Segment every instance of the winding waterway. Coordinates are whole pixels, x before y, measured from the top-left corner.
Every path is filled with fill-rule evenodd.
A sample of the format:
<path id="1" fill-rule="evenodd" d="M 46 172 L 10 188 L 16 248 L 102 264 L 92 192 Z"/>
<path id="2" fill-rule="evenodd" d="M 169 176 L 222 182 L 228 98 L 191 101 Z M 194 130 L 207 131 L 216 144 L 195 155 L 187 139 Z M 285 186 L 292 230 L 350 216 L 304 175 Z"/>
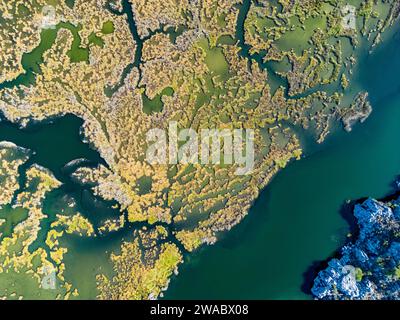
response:
<path id="1" fill-rule="evenodd" d="M 175 299 L 203 298 L 210 299 L 249 299 L 308 299 L 311 280 L 323 263 L 343 245 L 350 230 L 349 225 L 344 216 L 352 208 L 345 202 L 368 196 L 380 198 L 392 192 L 392 183 L 400 171 L 400 85 L 398 80 L 400 72 L 400 38 L 398 34 L 392 34 L 386 39 L 386 43 L 374 55 L 361 57 L 361 61 L 354 77 L 351 91 L 369 90 L 374 114 L 362 125 L 357 125 L 351 135 L 339 130 L 330 136 L 323 145 L 317 145 L 306 137 L 302 138 L 306 154 L 302 160 L 292 163 L 275 178 L 262 193 L 243 222 L 224 236 L 216 245 L 204 248 L 195 254 L 186 256 L 178 277 L 174 277 L 164 298 Z M 72 116 L 67 116 L 50 124 L 34 126 L 24 130 L 6 121 L 0 122 L 0 141 L 7 140 L 36 152 L 21 171 L 23 180 L 23 172 L 31 163 L 37 163 L 51 170 L 64 184 L 63 188 L 51 194 L 46 201 L 44 210 L 51 218 L 63 204 L 62 199 L 65 194 L 73 196 L 78 203 L 80 209 L 94 224 L 106 216 L 115 215 L 108 204 L 99 202 L 88 191 L 72 181 L 64 165 L 74 159 L 85 158 L 94 164 L 103 162 L 98 153 L 82 142 L 79 131 L 82 121 Z M 105 238 L 84 240 L 72 236 L 65 241 L 69 251 L 66 257 L 67 271 L 65 277 L 78 279 L 81 298 L 93 298 L 96 294 L 94 275 L 99 272 L 109 272 L 108 253 L 120 245 L 121 239 L 128 236 L 133 225 Z M 11 83 L 0 84 L 0 88 L 34 81 L 33 70 L 26 68 L 26 76 Z M 130 68 L 137 67 L 141 60 L 141 46 L 137 47 L 136 59 Z M 45 239 L 40 234 L 35 246 L 42 245 Z M 239 29 L 237 36 L 239 42 L 244 46 L 242 34 Z M 138 41 L 137 31 L 131 22 L 134 39 Z M 43 52 L 38 51 L 32 58 L 39 59 Z M 128 20 L 133 21 L 133 15 L 129 13 Z M 129 10 L 124 0 L 124 10 Z M 238 27 L 243 25 L 240 17 Z M 26 63 L 31 62 L 26 55 Z M 243 7 L 250 3 L 246 0 Z M 96 216 L 92 212 L 95 208 Z"/>

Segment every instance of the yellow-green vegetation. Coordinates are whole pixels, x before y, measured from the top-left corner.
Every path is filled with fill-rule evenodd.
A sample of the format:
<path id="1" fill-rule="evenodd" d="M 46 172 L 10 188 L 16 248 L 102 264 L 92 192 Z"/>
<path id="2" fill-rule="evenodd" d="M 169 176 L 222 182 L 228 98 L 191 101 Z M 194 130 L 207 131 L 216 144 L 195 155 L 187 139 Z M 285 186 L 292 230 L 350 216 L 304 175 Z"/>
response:
<path id="1" fill-rule="evenodd" d="M 394 274 L 395 278 L 399 280 L 400 278 L 400 267 L 397 267 L 394 272 Z"/>
<path id="2" fill-rule="evenodd" d="M 297 126 L 313 132 L 319 143 L 329 134 L 334 120 L 353 122 L 368 113 L 366 99 L 367 95 L 360 95 L 354 104 L 345 103 L 345 90 L 351 83 L 351 72 L 356 62 L 355 53 L 364 36 L 372 47 L 379 42 L 382 32 L 392 25 L 400 12 L 398 1 L 351 0 L 358 22 L 354 30 L 343 24 L 343 1 L 281 1 L 203 0 L 199 1 L 177 0 L 134 0 L 112 1 L 113 9 L 123 14 L 107 10 L 107 0 L 76 0 L 73 4 L 62 1 L 35 1 L 21 7 L 18 0 L 0 1 L 1 22 L 0 41 L 0 81 L 15 79 L 26 72 L 34 80 L 0 87 L 0 110 L 8 120 L 24 125 L 70 113 L 84 119 L 83 134 L 108 165 L 78 168 L 72 177 L 91 188 L 95 195 L 105 200 L 117 202 L 121 214 L 94 227 L 83 215 L 57 215 L 48 232 L 45 243 L 34 255 L 26 249 L 36 238 L 41 221 L 46 218 L 40 207 L 45 194 L 59 185 L 50 173 L 39 167 L 32 167 L 27 172 L 28 181 L 27 190 L 18 194 L 16 205 L 30 210 L 28 219 L 14 229 L 12 236 L 3 240 L 0 253 L 11 259 L 14 246 L 24 254 L 24 261 L 40 256 L 40 262 L 54 269 L 63 287 L 64 297 L 78 294 L 71 285 L 63 282 L 65 248 L 60 240 L 65 234 L 91 238 L 97 232 L 102 235 L 122 229 L 127 225 L 146 224 L 150 230 L 134 231 L 134 239 L 121 244 L 120 253 L 110 253 L 115 275 L 98 274 L 99 297 L 105 299 L 152 299 L 158 297 L 183 258 L 183 250 L 192 251 L 204 244 L 214 244 L 221 232 L 229 230 L 244 218 L 253 202 L 276 173 L 302 154 L 299 138 L 292 128 Z M 179 129 L 252 129 L 255 133 L 255 166 L 251 175 L 239 176 L 235 174 L 237 166 L 188 164 L 168 165 L 150 165 L 145 159 L 147 147 L 146 132 L 155 128 L 167 130 L 171 121 L 176 121 Z M 55 7 L 51 28 L 42 8 L 49 3 Z M 10 175 L 15 175 L 20 162 L 7 162 L 3 164 Z M 9 180 L 5 202 L 9 201 L 16 190 L 14 180 Z M 180 225 L 172 231 L 160 230 L 160 226 Z M 248 12 L 242 12 L 247 5 L 251 5 Z M 145 242 L 155 242 L 147 248 Z"/>
<path id="3" fill-rule="evenodd" d="M 104 222 L 98 229 L 99 233 L 102 234 L 108 234 L 108 233 L 117 231 L 125 227 L 125 219 L 124 215 L 120 214 L 122 215 L 117 219 L 109 219 Z"/>
<path id="4" fill-rule="evenodd" d="M 169 26 L 178 26 L 182 24 L 186 24 L 185 13 L 188 14 L 189 0 L 167 0 L 163 1 L 155 0 L 129 0 L 135 13 L 136 21 L 138 32 L 141 37 L 145 37 L 151 32 L 160 29 L 162 25 Z"/>
<path id="5" fill-rule="evenodd" d="M 57 215 L 57 220 L 51 226 L 52 228 L 57 227 L 62 227 L 66 233 L 71 234 L 77 234 L 81 236 L 88 236 L 86 237 L 94 236 L 94 230 L 93 225 L 85 218 L 79 213 L 72 216 L 67 216 Z"/>
<path id="6" fill-rule="evenodd" d="M 5 298 L 49 299 L 59 299 L 68 298 L 73 292 L 72 285 L 65 281 L 63 274 L 65 269 L 62 258 L 67 249 L 58 247 L 57 238 L 61 235 L 54 232 L 49 232 L 46 242 L 49 247 L 49 252 L 41 247 L 35 250 L 29 249 L 37 238 L 42 220 L 47 218 L 42 209 L 42 203 L 47 193 L 61 185 L 47 170 L 33 164 L 26 172 L 27 179 L 24 188 L 17 196 L 15 208 L 24 208 L 28 213 L 23 220 L 14 227 L 11 234 L 1 239 L 0 246 L 0 296 Z M 47 290 L 47 279 L 49 279 L 52 290 Z"/>
<path id="7" fill-rule="evenodd" d="M 356 268 L 355 271 L 356 281 L 358 281 L 358 282 L 362 281 L 364 275 L 362 269 L 358 268 Z"/>
<path id="8" fill-rule="evenodd" d="M 280 1 L 281 9 L 272 1 L 260 1 L 261 5 L 252 5 L 245 23 L 246 27 L 245 41 L 251 46 L 250 53 L 260 55 L 265 62 L 274 61 L 278 64 L 283 66 L 289 61 L 291 66 L 290 71 L 279 72 L 289 81 L 289 94 L 294 96 L 318 85 L 330 84 L 342 79 L 343 88 L 347 88 L 348 83 L 346 76 L 343 71 L 350 72 L 349 65 L 352 52 L 345 50 L 344 46 L 348 47 L 349 41 L 354 51 L 358 47 L 361 35 L 369 38 L 374 46 L 380 41 L 382 32 L 389 26 L 393 24 L 398 14 L 398 4 L 394 0 L 391 5 L 384 1 L 355 0 L 351 1 L 344 1 Z M 349 14 L 354 6 L 354 26 L 345 19 L 353 19 Z M 343 65 L 347 65 L 347 70 L 343 70 Z"/>
<path id="9" fill-rule="evenodd" d="M 349 81 L 344 73 L 341 78 L 341 84 L 343 89 L 347 89 L 347 88 L 349 85 Z"/>
<path id="10" fill-rule="evenodd" d="M 112 254 L 111 259 L 114 264 L 114 270 L 116 274 L 111 280 L 104 275 L 99 275 L 97 278 L 100 291 L 99 299 L 127 299 L 144 300 L 157 298 L 168 285 L 170 276 L 177 270 L 177 266 L 182 262 L 182 255 L 176 245 L 165 241 L 157 246 L 153 245 L 158 242 L 161 238 L 165 237 L 165 231 L 158 229 L 149 232 L 143 231 L 139 232 L 136 239 L 132 242 L 123 243 L 120 254 Z"/>
<path id="11" fill-rule="evenodd" d="M 27 161 L 29 157 L 29 151 L 22 148 L 20 148 L 13 144 L 8 142 L 0 142 L 0 187 L 2 191 L 0 197 L 0 206 L 10 204 L 14 196 L 15 192 L 19 189 L 19 185 L 18 180 L 19 175 L 18 171 L 19 167 Z"/>

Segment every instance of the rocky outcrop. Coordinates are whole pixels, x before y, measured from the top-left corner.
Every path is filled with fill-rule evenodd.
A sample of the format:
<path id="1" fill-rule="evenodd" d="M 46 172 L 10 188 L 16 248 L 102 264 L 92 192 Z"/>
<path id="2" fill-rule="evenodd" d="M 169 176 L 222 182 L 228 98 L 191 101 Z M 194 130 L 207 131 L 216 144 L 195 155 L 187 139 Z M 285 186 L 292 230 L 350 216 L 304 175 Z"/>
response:
<path id="1" fill-rule="evenodd" d="M 331 260 L 326 269 L 320 272 L 314 281 L 312 292 L 316 299 L 333 300 L 362 300 L 377 299 L 394 300 L 400 299 L 400 199 L 386 203 L 380 202 L 370 198 L 361 204 L 355 206 L 354 214 L 357 219 L 360 233 L 356 242 L 344 246 L 341 251 L 341 258 Z"/>
<path id="2" fill-rule="evenodd" d="M 364 123 L 371 114 L 373 110 L 371 105 L 368 100 L 368 93 L 365 92 L 358 94 L 350 108 L 345 110 L 342 115 L 342 122 L 346 131 L 350 132 L 355 124 L 358 122 Z"/>

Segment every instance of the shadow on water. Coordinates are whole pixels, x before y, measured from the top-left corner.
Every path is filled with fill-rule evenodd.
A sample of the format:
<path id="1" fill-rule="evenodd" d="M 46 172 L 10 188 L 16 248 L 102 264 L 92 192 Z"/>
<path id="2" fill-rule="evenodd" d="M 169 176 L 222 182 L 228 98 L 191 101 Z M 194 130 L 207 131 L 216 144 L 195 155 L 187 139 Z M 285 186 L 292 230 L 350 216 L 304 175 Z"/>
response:
<path id="1" fill-rule="evenodd" d="M 358 223 L 357 225 L 357 220 L 354 215 L 354 209 L 355 205 L 363 202 L 367 199 L 365 198 L 361 198 L 363 199 L 349 201 L 343 204 L 339 212 L 341 216 L 347 223 L 349 227 L 349 231 L 351 235 L 352 238 L 356 238 L 358 236 L 359 232 Z"/>
<path id="2" fill-rule="evenodd" d="M 326 260 L 318 261 L 313 262 L 309 268 L 303 274 L 303 282 L 301 286 L 301 291 L 307 295 L 311 295 L 311 289 L 313 285 L 314 280 L 320 271 L 327 268 L 328 266 L 328 261 L 336 257 L 336 255 L 333 255 L 333 256 Z"/>

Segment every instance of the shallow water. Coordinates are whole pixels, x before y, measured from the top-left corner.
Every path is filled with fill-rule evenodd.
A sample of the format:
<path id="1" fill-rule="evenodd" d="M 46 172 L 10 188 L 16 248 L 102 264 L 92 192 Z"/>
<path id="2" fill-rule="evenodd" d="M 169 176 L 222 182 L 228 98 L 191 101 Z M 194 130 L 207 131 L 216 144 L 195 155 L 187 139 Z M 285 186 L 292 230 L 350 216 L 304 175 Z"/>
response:
<path id="1" fill-rule="evenodd" d="M 261 299 L 307 299 L 312 277 L 324 261 L 343 245 L 350 230 L 348 224 L 341 215 L 347 200 L 353 200 L 368 196 L 380 198 L 392 192 L 391 184 L 400 171 L 400 150 L 397 146 L 400 135 L 400 84 L 398 80 L 400 69 L 400 42 L 398 36 L 387 39 L 387 44 L 370 57 L 363 57 L 355 76 L 349 94 L 364 89 L 369 91 L 375 111 L 365 124 L 356 126 L 352 133 L 336 132 L 320 147 L 304 137 L 306 156 L 300 161 L 291 163 L 287 168 L 277 175 L 255 203 L 248 216 L 240 225 L 229 232 L 215 246 L 203 248 L 199 252 L 186 257 L 186 263 L 181 266 L 180 275 L 174 279 L 164 297 L 172 299 L 203 298 Z M 113 215 L 107 204 L 99 203 L 84 189 L 70 180 L 69 175 L 63 168 L 70 161 L 84 157 L 94 164 L 102 162 L 98 154 L 82 141 L 79 131 L 82 121 L 75 117 L 67 116 L 51 124 L 39 125 L 23 130 L 5 121 L 0 122 L 0 141 L 7 140 L 36 152 L 27 165 L 37 163 L 51 170 L 65 185 L 61 190 L 51 193 L 45 203 L 44 210 L 50 217 L 64 207 L 61 198 L 66 194 L 74 197 L 82 213 L 96 223 L 96 217 Z M 82 298 L 93 298 L 96 294 L 94 275 L 100 272 L 111 272 L 107 257 L 110 251 L 118 248 L 122 238 L 129 237 L 130 227 L 104 238 L 84 239 L 73 236 L 63 240 L 69 251 L 65 258 L 67 267 L 66 278 L 76 280 Z M 36 246 L 43 244 L 44 238 L 40 235 Z M 282 79 L 275 79 L 277 84 L 282 85 Z M 18 81 L 7 85 L 16 85 Z"/>

